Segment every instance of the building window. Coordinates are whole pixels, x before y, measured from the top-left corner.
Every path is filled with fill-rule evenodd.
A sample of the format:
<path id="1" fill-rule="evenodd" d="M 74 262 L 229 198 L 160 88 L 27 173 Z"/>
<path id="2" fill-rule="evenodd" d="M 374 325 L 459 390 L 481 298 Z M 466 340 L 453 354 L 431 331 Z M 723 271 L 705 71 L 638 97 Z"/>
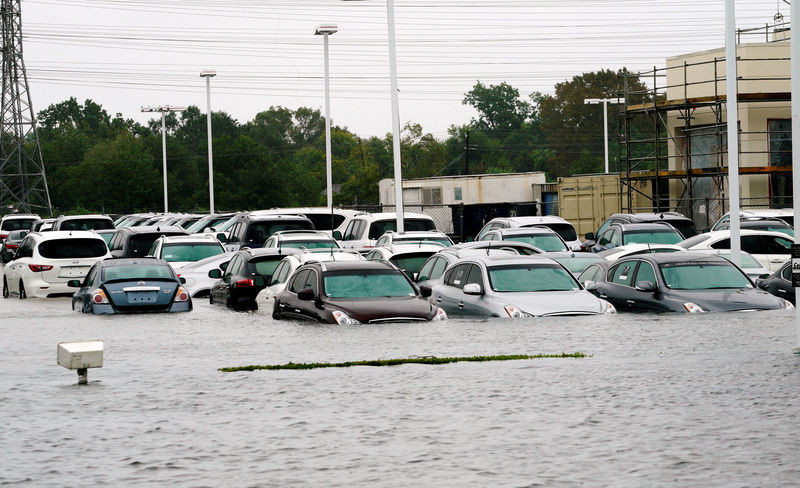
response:
<path id="1" fill-rule="evenodd" d="M 462 188 L 460 187 L 454 187 L 454 200 L 457 201 L 461 201 L 462 199 Z"/>
<path id="2" fill-rule="evenodd" d="M 792 165 L 791 119 L 768 119 L 768 126 L 769 154 L 769 166 L 787 167 Z M 776 207 L 784 207 L 792 205 L 792 173 L 770 174 L 770 190 L 771 204 Z"/>
<path id="3" fill-rule="evenodd" d="M 422 188 L 422 201 L 423 205 L 438 205 L 442 204 L 441 188 Z"/>

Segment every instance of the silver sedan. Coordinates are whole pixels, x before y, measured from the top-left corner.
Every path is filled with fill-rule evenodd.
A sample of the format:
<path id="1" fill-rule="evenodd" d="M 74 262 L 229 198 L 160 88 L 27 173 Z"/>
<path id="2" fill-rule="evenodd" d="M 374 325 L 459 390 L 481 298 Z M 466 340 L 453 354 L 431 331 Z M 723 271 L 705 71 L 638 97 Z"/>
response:
<path id="1" fill-rule="evenodd" d="M 442 282 L 432 287 L 431 302 L 445 310 L 450 317 L 466 316 L 477 317 L 509 317 L 514 318 L 550 315 L 586 315 L 616 313 L 615 308 L 608 302 L 593 295 L 584 289 L 562 265 L 550 259 L 536 256 L 517 257 L 497 256 L 470 256 L 451 265 L 445 272 Z"/>

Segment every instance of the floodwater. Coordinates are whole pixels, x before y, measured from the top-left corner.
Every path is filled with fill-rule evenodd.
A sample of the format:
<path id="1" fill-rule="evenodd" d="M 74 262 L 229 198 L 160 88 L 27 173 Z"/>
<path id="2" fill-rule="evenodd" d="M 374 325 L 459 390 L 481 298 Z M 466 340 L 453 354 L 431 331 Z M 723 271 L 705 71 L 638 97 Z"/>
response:
<path id="1" fill-rule="evenodd" d="M 797 486 L 800 481 L 800 356 L 795 354 L 794 311 L 684 315 L 644 315 L 394 324 L 344 327 L 273 321 L 269 310 L 238 314 L 197 299 L 193 313 L 164 315 L 86 316 L 71 311 L 69 299 L 0 299 L 2 354 L 0 381 L 0 485 L 42 486 L 404 486 Z M 586 359 L 544 359 L 502 362 L 223 373 L 216 368 L 242 365 L 402 358 L 576 352 L 591 354 Z M 77 374 L 55 364 L 59 341 L 105 340 L 104 368 L 89 370 L 89 385 L 77 386 Z"/>

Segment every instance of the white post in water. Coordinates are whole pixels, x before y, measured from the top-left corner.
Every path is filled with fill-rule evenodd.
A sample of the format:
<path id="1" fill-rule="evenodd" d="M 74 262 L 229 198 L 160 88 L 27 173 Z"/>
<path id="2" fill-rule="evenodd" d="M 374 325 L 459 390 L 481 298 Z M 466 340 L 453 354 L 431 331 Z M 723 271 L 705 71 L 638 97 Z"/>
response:
<path id="1" fill-rule="evenodd" d="M 728 164 L 728 178 L 730 221 L 730 237 L 731 259 L 735 265 L 741 267 L 740 215 L 738 127 L 738 104 L 736 36 L 735 11 L 735 0 L 726 0 L 725 8 L 726 48 L 726 86 L 727 98 L 726 102 L 727 120 Z"/>
<path id="2" fill-rule="evenodd" d="M 792 132 L 792 156 L 793 206 L 795 222 L 800 222 L 800 198 L 796 195 L 800 188 L 800 170 L 794 165 L 794 161 L 800 162 L 800 36 L 791 36 L 791 110 Z M 796 1 L 791 3 L 791 25 L 800 27 L 800 8 Z M 800 354 L 800 311 L 796 307 L 795 311 L 796 333 L 796 353 Z M 796 305 L 800 307 L 800 288 L 794 288 Z M 795 233 L 794 244 L 800 244 L 800 234 Z"/>

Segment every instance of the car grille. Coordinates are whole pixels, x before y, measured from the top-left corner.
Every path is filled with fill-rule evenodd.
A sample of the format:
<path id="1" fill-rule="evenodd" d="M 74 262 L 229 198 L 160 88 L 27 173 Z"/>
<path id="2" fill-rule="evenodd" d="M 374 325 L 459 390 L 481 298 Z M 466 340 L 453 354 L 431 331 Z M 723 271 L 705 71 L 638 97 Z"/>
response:
<path id="1" fill-rule="evenodd" d="M 413 321 L 418 321 L 422 322 L 427 320 L 423 318 L 413 317 L 392 317 L 390 318 L 383 318 L 370 320 L 368 323 L 372 324 L 379 323 L 406 322 Z"/>

